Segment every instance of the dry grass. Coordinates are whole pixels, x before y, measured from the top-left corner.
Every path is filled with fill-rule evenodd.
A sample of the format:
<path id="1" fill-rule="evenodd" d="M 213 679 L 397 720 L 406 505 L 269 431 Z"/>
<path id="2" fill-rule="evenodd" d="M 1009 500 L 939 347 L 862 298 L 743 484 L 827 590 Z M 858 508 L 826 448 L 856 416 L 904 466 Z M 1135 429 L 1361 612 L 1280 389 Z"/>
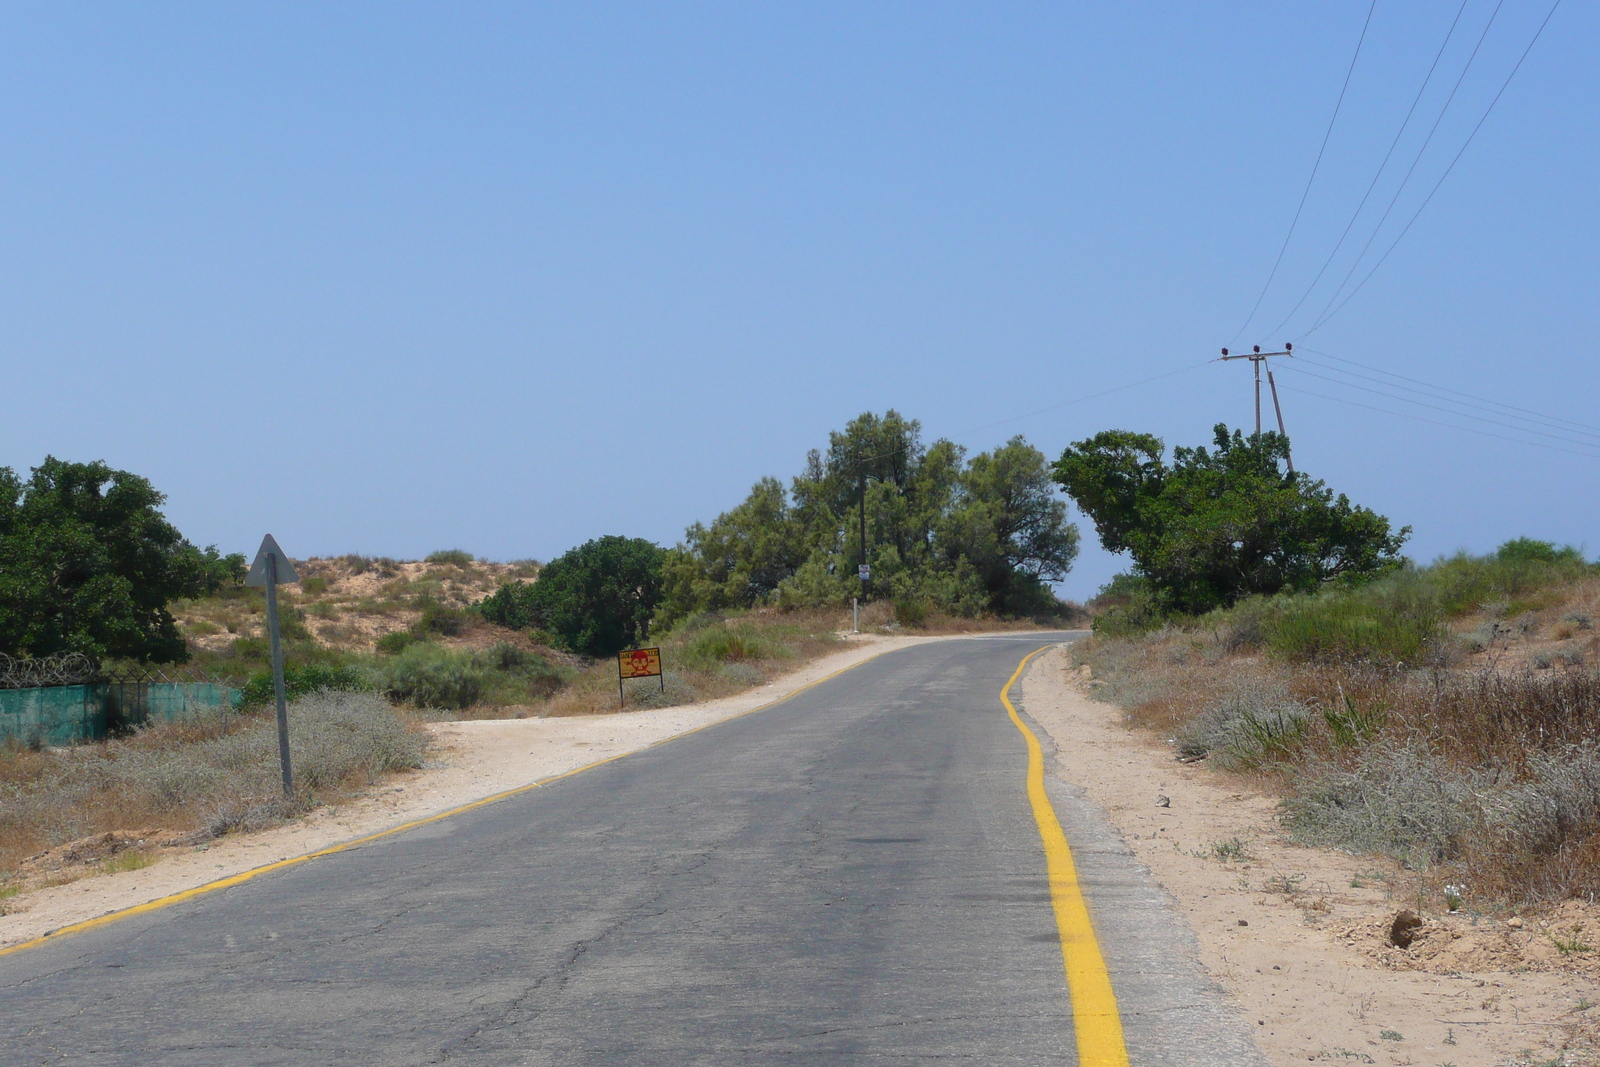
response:
<path id="1" fill-rule="evenodd" d="M 626 682 L 626 705 L 619 704 L 616 664 L 609 659 L 586 667 L 567 687 L 537 709 L 536 714 L 559 716 L 597 714 L 629 709 L 672 706 L 730 695 L 765 683 L 768 679 L 800 667 L 838 648 L 838 630 L 848 629 L 849 618 L 829 609 L 786 611 L 760 609 L 728 618 L 707 615 L 688 620 L 661 639 L 665 684 L 655 679 L 637 679 Z"/>
<path id="2" fill-rule="evenodd" d="M 1541 670 L 1535 652 L 1555 620 L 1577 628 L 1588 615 L 1597 587 L 1585 581 L 1569 589 L 1542 590 L 1520 626 L 1498 636 L 1498 645 L 1427 669 L 1393 669 L 1362 663 L 1299 663 L 1269 658 L 1217 631 L 1171 628 L 1132 638 L 1093 638 L 1076 653 L 1092 669 L 1095 695 L 1126 708 L 1131 724 L 1159 731 L 1180 758 L 1206 759 L 1225 771 L 1249 773 L 1283 793 L 1286 830 L 1305 843 L 1383 854 L 1398 860 L 1426 885 L 1466 884 L 1476 908 L 1593 897 L 1600 880 L 1600 678 L 1592 667 L 1560 662 Z M 1493 604 L 1486 613 L 1460 621 L 1462 631 L 1507 613 Z"/>
<path id="3" fill-rule="evenodd" d="M 27 857 L 91 835 L 155 827 L 194 841 L 232 831 L 259 828 L 361 787 L 389 772 L 421 765 L 425 735 L 407 724 L 376 694 L 321 692 L 296 701 L 290 709 L 291 753 L 299 795 L 291 801 L 281 795 L 275 720 L 270 715 L 223 713 L 183 723 L 162 724 L 114 741 L 34 752 L 18 746 L 0 750 L 0 881 L 15 877 Z"/>

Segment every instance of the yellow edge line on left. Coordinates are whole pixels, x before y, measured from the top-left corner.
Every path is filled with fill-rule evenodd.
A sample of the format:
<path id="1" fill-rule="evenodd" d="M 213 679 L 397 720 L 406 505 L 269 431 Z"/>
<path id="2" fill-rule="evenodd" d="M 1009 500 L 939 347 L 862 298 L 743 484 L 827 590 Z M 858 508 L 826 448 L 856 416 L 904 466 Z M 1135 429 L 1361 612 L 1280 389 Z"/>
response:
<path id="1" fill-rule="evenodd" d="M 658 740 L 642 748 L 622 753 L 432 815 L 302 855 L 285 859 L 137 905 L 64 926 L 33 939 L 0 949 L 0 958 L 125 919 L 162 909 L 202 895 L 233 887 L 268 873 L 359 847 L 377 840 L 460 815 L 519 795 L 553 782 L 596 768 L 625 757 L 699 732 L 710 727 L 774 707 L 813 687 L 817 686 L 883 655 L 887 649 L 797 688 L 781 697 L 745 711 Z"/>

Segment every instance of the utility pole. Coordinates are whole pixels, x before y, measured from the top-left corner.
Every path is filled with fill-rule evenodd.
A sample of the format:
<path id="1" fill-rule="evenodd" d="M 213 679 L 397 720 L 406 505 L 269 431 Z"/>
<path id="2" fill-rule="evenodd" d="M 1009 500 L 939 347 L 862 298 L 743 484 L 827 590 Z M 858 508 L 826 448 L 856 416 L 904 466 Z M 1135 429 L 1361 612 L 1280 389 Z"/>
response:
<path id="1" fill-rule="evenodd" d="M 1255 433 L 1258 438 L 1262 431 L 1261 408 L 1261 373 L 1263 364 L 1272 356 L 1292 356 L 1292 343 L 1286 343 L 1283 351 L 1263 353 L 1259 345 L 1254 345 L 1252 353 L 1230 354 L 1226 347 L 1221 350 L 1221 361 L 1249 359 L 1253 366 L 1254 378 Z M 1287 442 L 1287 436 L 1275 383 L 1271 368 L 1269 363 L 1266 368 L 1269 388 L 1280 434 Z M 1286 449 L 1286 460 L 1289 473 L 1294 474 L 1292 457 Z"/>
<path id="2" fill-rule="evenodd" d="M 858 573 L 861 583 L 861 599 L 866 600 L 867 586 L 870 579 L 870 565 L 867 558 L 866 537 L 866 518 L 865 509 L 866 479 L 864 466 L 858 460 L 859 493 L 860 505 L 859 524 L 861 563 Z"/>

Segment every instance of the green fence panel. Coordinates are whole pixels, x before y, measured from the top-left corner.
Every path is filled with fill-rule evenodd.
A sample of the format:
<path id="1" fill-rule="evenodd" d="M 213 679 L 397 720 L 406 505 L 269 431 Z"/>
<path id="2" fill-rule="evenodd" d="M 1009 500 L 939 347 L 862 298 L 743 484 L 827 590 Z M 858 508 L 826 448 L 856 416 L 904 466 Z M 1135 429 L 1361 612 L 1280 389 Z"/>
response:
<path id="1" fill-rule="evenodd" d="M 0 690 L 0 743 L 14 741 L 31 745 L 64 745 L 105 738 L 113 721 L 120 728 L 151 722 L 183 721 L 238 705 L 242 695 L 239 689 L 213 683 L 176 683 L 154 682 L 134 684 L 101 684 Z"/>
<path id="2" fill-rule="evenodd" d="M 141 721 L 184 721 L 206 713 L 236 706 L 241 695 L 239 690 L 213 683 L 149 683 L 143 687 L 143 703 Z"/>
<path id="3" fill-rule="evenodd" d="M 31 745 L 63 745 L 104 737 L 106 732 L 106 685 L 80 685 L 52 687 L 0 690 L 0 742 L 13 741 Z"/>

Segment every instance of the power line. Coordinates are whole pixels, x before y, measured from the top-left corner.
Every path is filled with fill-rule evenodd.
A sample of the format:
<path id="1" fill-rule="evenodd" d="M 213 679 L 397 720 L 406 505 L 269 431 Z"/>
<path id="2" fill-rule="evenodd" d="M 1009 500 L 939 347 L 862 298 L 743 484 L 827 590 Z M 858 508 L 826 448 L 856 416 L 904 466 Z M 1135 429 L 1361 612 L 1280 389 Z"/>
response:
<path id="1" fill-rule="evenodd" d="M 1579 435 L 1594 438 L 1600 443 L 1600 433 L 1570 428 L 1557 424 L 1558 420 L 1542 415 L 1521 415 L 1499 410 L 1488 402 L 1479 403 L 1474 400 L 1459 400 L 1440 395 L 1436 392 L 1403 385 L 1336 367 L 1301 357 L 1300 362 L 1339 374 L 1375 383 L 1390 389 L 1397 389 L 1464 407 L 1474 408 L 1504 419 L 1515 420 Z"/>
<path id="2" fill-rule="evenodd" d="M 1455 156 L 1406 225 L 1384 253 L 1351 292 L 1330 312 L 1325 308 L 1322 316 L 1302 337 L 1307 336 L 1318 329 L 1347 305 L 1380 268 L 1415 223 L 1466 151 L 1529 54 L 1562 1 L 1555 0 L 1544 19 L 1507 77 Z M 1338 298 L 1345 282 L 1341 282 L 1340 290 L 1336 290 L 1329 303 Z"/>
<path id="3" fill-rule="evenodd" d="M 1499 0 L 1449 94 L 1386 208 L 1345 275 L 1325 306 L 1316 323 L 1304 336 L 1315 330 L 1358 268 L 1393 211 L 1441 124 L 1466 76 L 1477 56 L 1504 2 Z"/>
<path id="4" fill-rule="evenodd" d="M 1308 197 L 1342 105 L 1376 5 L 1376 0 L 1372 1 L 1338 98 L 1305 188 L 1273 267 L 1246 320 L 1229 342 L 1230 346 L 1242 335 L 1256 314 L 1279 269 Z"/>
<path id="5" fill-rule="evenodd" d="M 1410 107 L 1375 174 L 1343 231 L 1322 266 L 1297 302 L 1280 323 L 1269 332 L 1269 336 L 1276 335 L 1294 316 L 1309 297 L 1333 262 L 1364 208 L 1394 153 L 1429 84 L 1466 8 L 1468 0 L 1463 0 L 1455 17 Z"/>
<path id="6" fill-rule="evenodd" d="M 1529 409 L 1521 408 L 1422 380 L 1408 377 L 1386 369 L 1373 366 L 1323 351 L 1310 349 L 1301 349 L 1333 360 L 1392 377 L 1431 389 L 1502 407 L 1528 415 L 1538 417 L 1554 423 L 1564 423 L 1574 428 L 1600 432 L 1600 427 L 1552 416 Z"/>
<path id="7" fill-rule="evenodd" d="M 1420 422 L 1539 448 L 1590 458 L 1600 458 L 1600 453 L 1592 452 L 1581 452 L 1556 446 L 1510 437 L 1473 428 L 1460 426 L 1431 419 L 1330 396 L 1312 391 L 1286 385 L 1286 390 L 1350 406 L 1383 413 Z"/>
<path id="8" fill-rule="evenodd" d="M 1423 407 L 1494 426 L 1586 447 L 1600 448 L 1599 444 L 1503 422 L 1421 401 L 1372 388 L 1342 381 L 1298 368 L 1284 367 L 1297 373 L 1345 387 L 1381 396 L 1388 399 Z"/>

